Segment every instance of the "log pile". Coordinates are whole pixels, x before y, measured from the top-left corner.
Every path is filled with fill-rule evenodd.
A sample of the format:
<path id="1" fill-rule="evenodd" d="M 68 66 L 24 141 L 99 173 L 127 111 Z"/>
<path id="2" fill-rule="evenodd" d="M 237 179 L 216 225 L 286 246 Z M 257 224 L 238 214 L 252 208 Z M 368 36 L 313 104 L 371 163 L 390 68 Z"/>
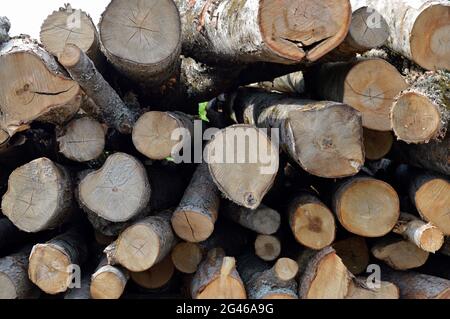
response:
<path id="1" fill-rule="evenodd" d="M 39 42 L 26 35 L 9 36 L 10 21 L 0 16 L 0 298 L 22 299 L 28 298 L 103 299 L 180 297 L 198 299 L 220 298 L 231 299 L 349 299 L 450 298 L 450 132 L 450 4 L 444 0 L 303 0 L 281 1 L 253 0 L 110 0 L 97 26 L 88 13 L 68 6 L 52 11 L 42 24 Z"/>

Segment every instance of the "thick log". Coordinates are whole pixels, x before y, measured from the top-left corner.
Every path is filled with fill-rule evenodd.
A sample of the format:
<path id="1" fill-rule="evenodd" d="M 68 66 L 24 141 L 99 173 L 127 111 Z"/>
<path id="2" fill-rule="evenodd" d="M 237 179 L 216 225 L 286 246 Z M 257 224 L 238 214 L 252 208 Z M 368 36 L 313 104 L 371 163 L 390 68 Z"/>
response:
<path id="1" fill-rule="evenodd" d="M 346 180 L 340 184 L 334 193 L 332 202 L 334 211 L 339 221 L 344 228 L 350 232 L 365 237 L 380 237 L 390 232 L 395 225 L 398 219 L 400 211 L 399 204 L 399 198 L 395 190 L 388 184 L 382 181 L 373 178 L 360 176 Z"/>
<path id="2" fill-rule="evenodd" d="M 66 221 L 72 211 L 73 203 L 73 191 L 71 178 L 68 171 L 63 167 L 46 158 L 39 158 L 14 170 L 10 176 L 8 182 L 8 190 L 2 199 L 2 212 L 20 229 L 27 232 L 37 232 L 48 229 L 56 228 Z"/>
<path id="3" fill-rule="evenodd" d="M 279 155 L 274 142 L 270 140 L 266 132 L 251 125 L 233 125 L 222 130 L 216 133 L 213 138 L 206 146 L 204 152 L 204 159 L 208 163 L 209 171 L 213 180 L 224 196 L 239 205 L 252 209 L 257 208 L 265 195 L 269 190 L 273 183 L 278 170 L 279 160 Z"/>
<path id="4" fill-rule="evenodd" d="M 81 266 L 87 256 L 86 237 L 78 230 L 73 229 L 60 235 L 43 244 L 38 244 L 34 245 L 29 257 L 28 275 L 31 281 L 47 294 L 57 294 L 66 291 L 72 282 L 74 273 L 73 265 Z"/>
<path id="5" fill-rule="evenodd" d="M 375 130 L 382 131 L 391 131 L 390 111 L 395 97 L 403 90 L 407 89 L 407 84 L 405 80 L 395 67 L 382 59 L 360 59 L 348 62 L 330 63 L 324 64 L 317 68 L 313 68 L 305 74 L 306 85 L 312 93 L 314 98 L 324 100 L 328 100 L 345 103 L 351 106 L 362 113 L 363 127 Z M 386 81 L 387 78 L 391 80 Z"/>
<path id="6" fill-rule="evenodd" d="M 103 258 L 98 266 L 96 270 L 91 277 L 90 290 L 90 294 L 93 299 L 119 299 L 123 293 L 129 278 L 129 274 L 127 270 L 121 267 L 113 266 L 107 264 L 107 258 Z"/>
<path id="7" fill-rule="evenodd" d="M 296 240 L 301 244 L 309 248 L 319 250 L 328 246 L 334 241 L 336 228 L 335 221 L 333 214 L 328 207 L 324 204 L 315 196 L 306 192 L 302 192 L 292 199 L 288 206 L 289 224 L 292 232 Z"/>
<path id="8" fill-rule="evenodd" d="M 29 279 L 27 271 L 29 262 L 28 263 L 29 250 L 25 250 L 15 254 L 1 258 L 0 259 L 0 299 L 26 299 L 35 296 L 36 292 L 36 288 Z"/>
<path id="9" fill-rule="evenodd" d="M 378 259 L 383 261 L 392 268 L 398 270 L 406 270 L 420 267 L 420 266 L 424 265 L 428 258 L 429 253 L 416 246 L 416 245 L 408 241 L 394 237 L 385 237 L 378 240 L 371 250 L 372 254 Z"/>
<path id="10" fill-rule="evenodd" d="M 131 271 L 136 272 L 141 272 L 147 270 L 157 263 L 163 260 L 170 252 L 173 247 L 176 243 L 176 239 L 170 225 L 171 212 L 165 211 L 157 215 L 148 217 L 139 221 L 125 229 L 120 235 L 117 240 L 107 247 L 105 249 L 109 264 L 114 265 L 119 264 Z"/>
<path id="11" fill-rule="evenodd" d="M 272 261 L 278 258 L 281 252 L 281 243 L 279 239 L 275 236 L 271 235 L 258 235 L 255 240 L 254 245 L 255 255 L 265 261 Z"/>
<path id="12" fill-rule="evenodd" d="M 278 129 L 281 147 L 289 154 L 292 160 L 297 163 L 305 170 L 314 175 L 327 178 L 334 178 L 354 175 L 359 171 L 364 162 L 361 117 L 358 112 L 349 106 L 343 104 L 331 102 L 322 102 L 292 98 L 288 98 L 279 94 L 262 92 L 257 90 L 241 89 L 234 95 L 230 97 L 230 103 L 239 122 L 255 125 L 262 128 Z"/>
<path id="13" fill-rule="evenodd" d="M 46 51 L 35 41 L 24 35 L 0 44 L 0 80 L 3 84 L 0 89 L 0 102 L 1 108 L 0 127 L 4 132 L 0 135 L 4 139 L 28 128 L 30 123 L 36 120 L 58 124 L 64 123 L 79 111 L 81 100 L 81 91 L 79 85 L 68 77 L 66 73 L 51 55 Z"/>
<path id="14" fill-rule="evenodd" d="M 197 168 L 178 206 L 173 213 L 171 221 L 172 226 L 176 234 L 181 238 L 190 242 L 200 242 L 205 240 L 214 232 L 214 225 L 217 219 L 220 202 L 220 193 L 212 179 L 206 164 L 200 164 Z"/>
<path id="15" fill-rule="evenodd" d="M 181 24 L 177 8 L 172 0 L 134 0 L 128 1 L 112 0 L 103 13 L 99 24 L 100 38 L 103 52 L 116 69 L 129 78 L 138 83 L 155 86 L 164 82 L 170 78 L 174 72 L 177 65 L 181 49 Z"/>
<path id="16" fill-rule="evenodd" d="M 231 202 L 227 202 L 225 206 L 222 206 L 221 210 L 226 218 L 227 217 L 237 223 L 246 228 L 254 231 L 259 234 L 268 235 L 272 235 L 277 232 L 280 226 L 281 222 L 281 218 L 279 213 L 275 210 L 266 206 L 263 204 L 253 210 L 240 206 Z"/>
<path id="17" fill-rule="evenodd" d="M 389 131 L 377 131 L 364 128 L 363 134 L 364 136 L 364 140 L 365 156 L 367 160 L 378 160 L 384 158 L 390 151 L 394 142 L 393 134 Z"/>
<path id="18" fill-rule="evenodd" d="M 385 267 L 381 272 L 383 280 L 387 280 L 397 285 L 400 290 L 400 299 L 450 299 L 450 281 L 442 278 L 418 273 L 410 271 L 408 272 L 394 271 Z"/>
<path id="19" fill-rule="evenodd" d="M 298 265 L 294 260 L 287 258 L 279 258 L 273 267 L 257 258 L 255 255 L 247 254 L 238 258 L 238 269 L 247 290 L 249 299 L 298 299 L 298 287 L 295 279 L 298 272 Z"/>
<path id="20" fill-rule="evenodd" d="M 67 158 L 77 162 L 87 162 L 96 159 L 103 153 L 105 145 L 105 129 L 99 122 L 87 116 L 83 116 L 72 120 L 64 126 L 56 128 L 56 136 L 60 153 L 61 153 Z"/>
<path id="21" fill-rule="evenodd" d="M 9 40 L 9 35 L 8 33 L 10 29 L 11 25 L 9 20 L 7 17 L 1 16 L 0 19 L 0 44 Z"/>
<path id="22" fill-rule="evenodd" d="M 90 215 L 115 223 L 123 222 L 143 216 L 148 212 L 148 205 L 151 191 L 146 171 L 143 165 L 136 159 L 130 155 L 123 153 L 116 153 L 109 156 L 100 170 L 88 173 L 81 181 L 78 186 L 78 200 L 82 208 Z M 91 223 L 95 220 L 91 218 Z"/>
<path id="23" fill-rule="evenodd" d="M 444 237 L 442 231 L 435 226 L 430 223 L 426 223 L 419 218 L 413 215 L 406 213 L 401 213 L 396 225 L 393 230 L 393 232 L 402 235 L 406 239 L 414 244 L 421 249 L 428 252 L 434 253 L 441 248 L 444 242 Z"/>
<path id="24" fill-rule="evenodd" d="M 189 145 L 194 135 L 194 117 L 180 112 L 166 112 L 152 111 L 144 114 L 138 119 L 133 129 L 132 136 L 133 144 L 139 152 L 151 159 L 156 160 L 162 160 L 172 156 L 178 152 L 177 145 Z"/>
<path id="25" fill-rule="evenodd" d="M 373 8 L 379 12 L 386 20 L 389 27 L 390 36 L 386 44 L 390 49 L 412 60 L 424 68 L 430 70 L 446 69 L 450 71 L 450 46 L 448 42 L 448 32 L 450 29 L 450 23 L 448 17 L 450 13 L 450 5 L 447 1 L 415 0 L 401 0 L 393 2 L 389 2 L 376 0 L 351 0 L 352 7 L 357 8 L 363 6 L 368 6 Z"/>
<path id="26" fill-rule="evenodd" d="M 335 242 L 332 246 L 335 250 L 337 255 L 341 258 L 343 262 L 349 271 L 356 275 L 366 272 L 367 268 L 369 264 L 369 250 L 364 237 L 354 236 Z"/>
<path id="27" fill-rule="evenodd" d="M 260 0 L 223 0 L 214 2 L 207 0 L 191 2 L 176 0 L 181 15 L 183 34 L 183 53 L 200 61 L 215 64 L 227 63 L 232 64 L 260 61 L 290 64 L 306 61 L 315 61 L 339 45 L 347 34 L 351 18 L 351 8 L 348 0 L 326 0 L 319 5 L 316 1 L 284 1 L 276 3 Z"/>
<path id="28" fill-rule="evenodd" d="M 359 299 L 357 300 L 366 299 L 399 299 L 400 295 L 399 289 L 396 285 L 392 283 L 387 281 L 381 281 L 376 283 L 380 286 L 373 288 L 369 288 L 366 283 L 366 278 L 358 277 L 357 280 L 352 281 L 349 287 L 348 293 L 345 299 Z"/>
<path id="29" fill-rule="evenodd" d="M 207 256 L 203 262 L 200 265 L 192 280 L 190 288 L 191 295 L 193 299 L 246 299 L 246 292 L 245 287 L 236 268 L 236 262 L 235 258 L 226 256 L 223 250 L 218 248 L 209 251 Z"/>
<path id="30" fill-rule="evenodd" d="M 116 129 L 122 133 L 131 133 L 134 124 L 138 117 L 138 111 L 127 106 L 112 87 L 108 83 L 98 71 L 91 60 L 80 48 L 73 44 L 67 44 L 59 57 L 59 62 L 63 65 L 73 78 L 83 89 L 92 100 L 97 107 L 91 116 L 101 115 L 98 120 L 103 121 L 109 126 Z"/>
<path id="31" fill-rule="evenodd" d="M 101 67 L 106 60 L 100 50 L 100 44 L 98 32 L 90 16 L 85 12 L 79 9 L 73 9 L 69 3 L 50 14 L 43 23 L 40 30 L 40 41 L 48 52 L 57 57 L 63 53 L 65 45 L 70 43 L 78 46 L 81 50 L 87 54 L 97 67 Z"/>
<path id="32" fill-rule="evenodd" d="M 446 135 L 450 120 L 450 89 L 450 76 L 448 72 L 439 71 L 435 72 L 410 72 L 407 77 L 408 82 L 410 86 L 399 94 L 396 99 L 391 110 L 391 125 L 398 139 L 410 143 L 427 143 L 431 140 L 442 140 Z"/>
<path id="33" fill-rule="evenodd" d="M 175 267 L 170 256 L 166 256 L 162 261 L 154 265 L 149 269 L 145 271 L 141 272 L 131 272 L 131 279 L 137 284 L 141 287 L 148 289 L 156 289 L 164 287 L 172 278 L 174 274 Z"/>

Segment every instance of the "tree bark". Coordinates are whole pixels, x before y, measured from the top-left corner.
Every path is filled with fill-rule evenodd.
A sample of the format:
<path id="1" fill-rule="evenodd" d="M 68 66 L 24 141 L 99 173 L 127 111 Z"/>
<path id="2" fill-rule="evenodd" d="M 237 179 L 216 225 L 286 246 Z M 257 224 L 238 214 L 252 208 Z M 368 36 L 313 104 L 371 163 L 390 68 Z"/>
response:
<path id="1" fill-rule="evenodd" d="M 8 32 L 9 32 L 11 26 L 10 22 L 8 18 L 4 16 L 3 16 L 1 17 L 0 18 L 0 44 L 9 40 L 9 36 Z"/>
<path id="2" fill-rule="evenodd" d="M 445 69 L 450 70 L 450 47 L 447 42 L 450 25 L 448 17 L 450 10 L 450 6 L 447 1 L 402 0 L 394 2 L 390 2 L 375 0 L 351 0 L 352 7 L 357 8 L 363 6 L 369 6 L 377 10 L 386 20 L 389 27 L 390 35 L 387 45 L 390 49 L 412 60 L 424 68 L 430 70 Z"/>
<path id="3" fill-rule="evenodd" d="M 96 270 L 91 277 L 90 290 L 90 294 L 92 297 L 92 299 L 119 299 L 123 293 L 129 278 L 129 274 L 127 270 L 121 267 L 113 266 L 107 264 L 107 259 L 105 256 L 101 261 Z"/>
<path id="4" fill-rule="evenodd" d="M 8 190 L 2 199 L 2 212 L 20 229 L 27 232 L 38 232 L 44 230 L 56 228 L 66 221 L 71 214 L 73 206 L 73 185 L 68 171 L 63 167 L 46 158 L 39 158 L 14 170 L 10 176 L 8 182 Z"/>

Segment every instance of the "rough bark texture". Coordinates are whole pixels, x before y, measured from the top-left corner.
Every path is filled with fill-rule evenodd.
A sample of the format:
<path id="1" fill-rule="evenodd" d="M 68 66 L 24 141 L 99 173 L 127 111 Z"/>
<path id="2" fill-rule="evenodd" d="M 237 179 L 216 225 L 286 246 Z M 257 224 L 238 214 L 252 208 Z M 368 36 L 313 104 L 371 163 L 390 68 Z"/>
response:
<path id="1" fill-rule="evenodd" d="M 101 114 L 100 121 L 104 121 L 107 125 L 123 133 L 130 133 L 134 124 L 138 117 L 138 111 L 128 107 L 114 90 L 97 70 L 93 63 L 85 53 L 74 44 L 67 44 L 59 58 L 59 62 L 65 67 L 75 81 L 77 81 L 86 93 L 94 102 L 97 106 L 96 114 Z"/>
<path id="2" fill-rule="evenodd" d="M 10 29 L 11 25 L 9 19 L 6 17 L 2 16 L 1 18 L 0 16 L 0 44 L 9 40 L 9 35 L 8 33 Z"/>
<path id="3" fill-rule="evenodd" d="M 190 242 L 200 242 L 206 240 L 212 233 L 214 229 L 214 225 L 217 219 L 220 202 L 220 194 L 211 177 L 206 164 L 200 164 L 197 168 L 185 192 L 181 201 L 173 214 L 171 222 L 175 233 L 181 238 Z"/>
<path id="4" fill-rule="evenodd" d="M 20 229 L 27 232 L 38 232 L 43 230 L 55 228 L 67 220 L 71 212 L 73 205 L 73 187 L 71 177 L 66 169 L 46 158 L 39 158 L 14 170 L 10 176 L 8 182 L 8 190 L 2 199 L 2 212 Z"/>
<path id="5" fill-rule="evenodd" d="M 303 72 L 299 71 L 298 72 L 290 73 L 289 74 L 277 77 L 270 81 L 267 81 L 256 83 L 249 86 L 255 86 L 269 91 L 273 91 L 295 95 L 300 95 L 305 93 L 305 86 Z"/>
<path id="6" fill-rule="evenodd" d="M 16 254 L 0 258 L 0 299 L 26 299 L 35 296 L 35 288 L 28 278 L 27 270 L 28 266 L 28 260 L 29 250 L 23 251 Z"/>

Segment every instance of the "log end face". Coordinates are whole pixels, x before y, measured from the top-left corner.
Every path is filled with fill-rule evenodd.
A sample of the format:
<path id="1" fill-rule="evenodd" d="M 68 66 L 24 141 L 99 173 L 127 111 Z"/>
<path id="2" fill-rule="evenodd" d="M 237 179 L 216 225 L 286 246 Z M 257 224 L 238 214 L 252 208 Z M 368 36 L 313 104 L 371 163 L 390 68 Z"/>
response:
<path id="1" fill-rule="evenodd" d="M 421 232 L 420 241 L 420 248 L 428 252 L 434 253 L 439 250 L 442 246 L 444 242 L 444 237 L 442 231 L 441 231 L 436 227 L 430 224 L 428 224 L 423 227 L 424 228 Z"/>
<path id="2" fill-rule="evenodd" d="M 194 243 L 200 242 L 205 240 L 210 237 L 214 230 L 214 223 L 212 219 L 207 215 L 194 211 L 183 211 L 174 211 L 171 222 L 174 230 L 177 235 L 181 238 L 189 242 Z"/>
<path id="3" fill-rule="evenodd" d="M 256 239 L 254 244 L 255 254 L 262 259 L 266 261 L 272 261 L 278 258 L 281 252 L 281 244 L 278 238 L 274 236 L 270 235 L 258 235 Z"/>
<path id="4" fill-rule="evenodd" d="M 90 294 L 93 299 L 119 299 L 123 292 L 125 288 L 124 282 L 113 272 L 106 271 L 99 274 L 92 278 L 90 286 Z"/>
<path id="5" fill-rule="evenodd" d="M 183 273 L 192 274 L 196 272 L 199 265 L 202 260 L 203 256 L 201 249 L 197 244 L 188 242 L 183 242 L 176 245 L 173 249 L 171 255 L 173 263 L 176 269 Z"/>
<path id="6" fill-rule="evenodd" d="M 389 37 L 389 27 L 384 17 L 374 9 L 370 7 L 364 6 L 354 11 L 352 15 L 352 21 L 350 27 L 348 36 L 351 38 L 351 43 L 357 45 L 359 49 L 366 50 L 379 47 L 385 44 Z"/>
<path id="7" fill-rule="evenodd" d="M 295 278 L 299 270 L 299 266 L 298 266 L 297 262 L 289 258 L 279 258 L 275 264 L 275 273 L 278 279 L 282 281 L 287 281 L 291 280 Z"/>
<path id="8" fill-rule="evenodd" d="M 4 273 L 0 273 L 0 288 L 1 286 L 0 293 L 0 299 L 14 299 L 18 298 L 17 292 L 14 283 L 9 276 Z"/>

